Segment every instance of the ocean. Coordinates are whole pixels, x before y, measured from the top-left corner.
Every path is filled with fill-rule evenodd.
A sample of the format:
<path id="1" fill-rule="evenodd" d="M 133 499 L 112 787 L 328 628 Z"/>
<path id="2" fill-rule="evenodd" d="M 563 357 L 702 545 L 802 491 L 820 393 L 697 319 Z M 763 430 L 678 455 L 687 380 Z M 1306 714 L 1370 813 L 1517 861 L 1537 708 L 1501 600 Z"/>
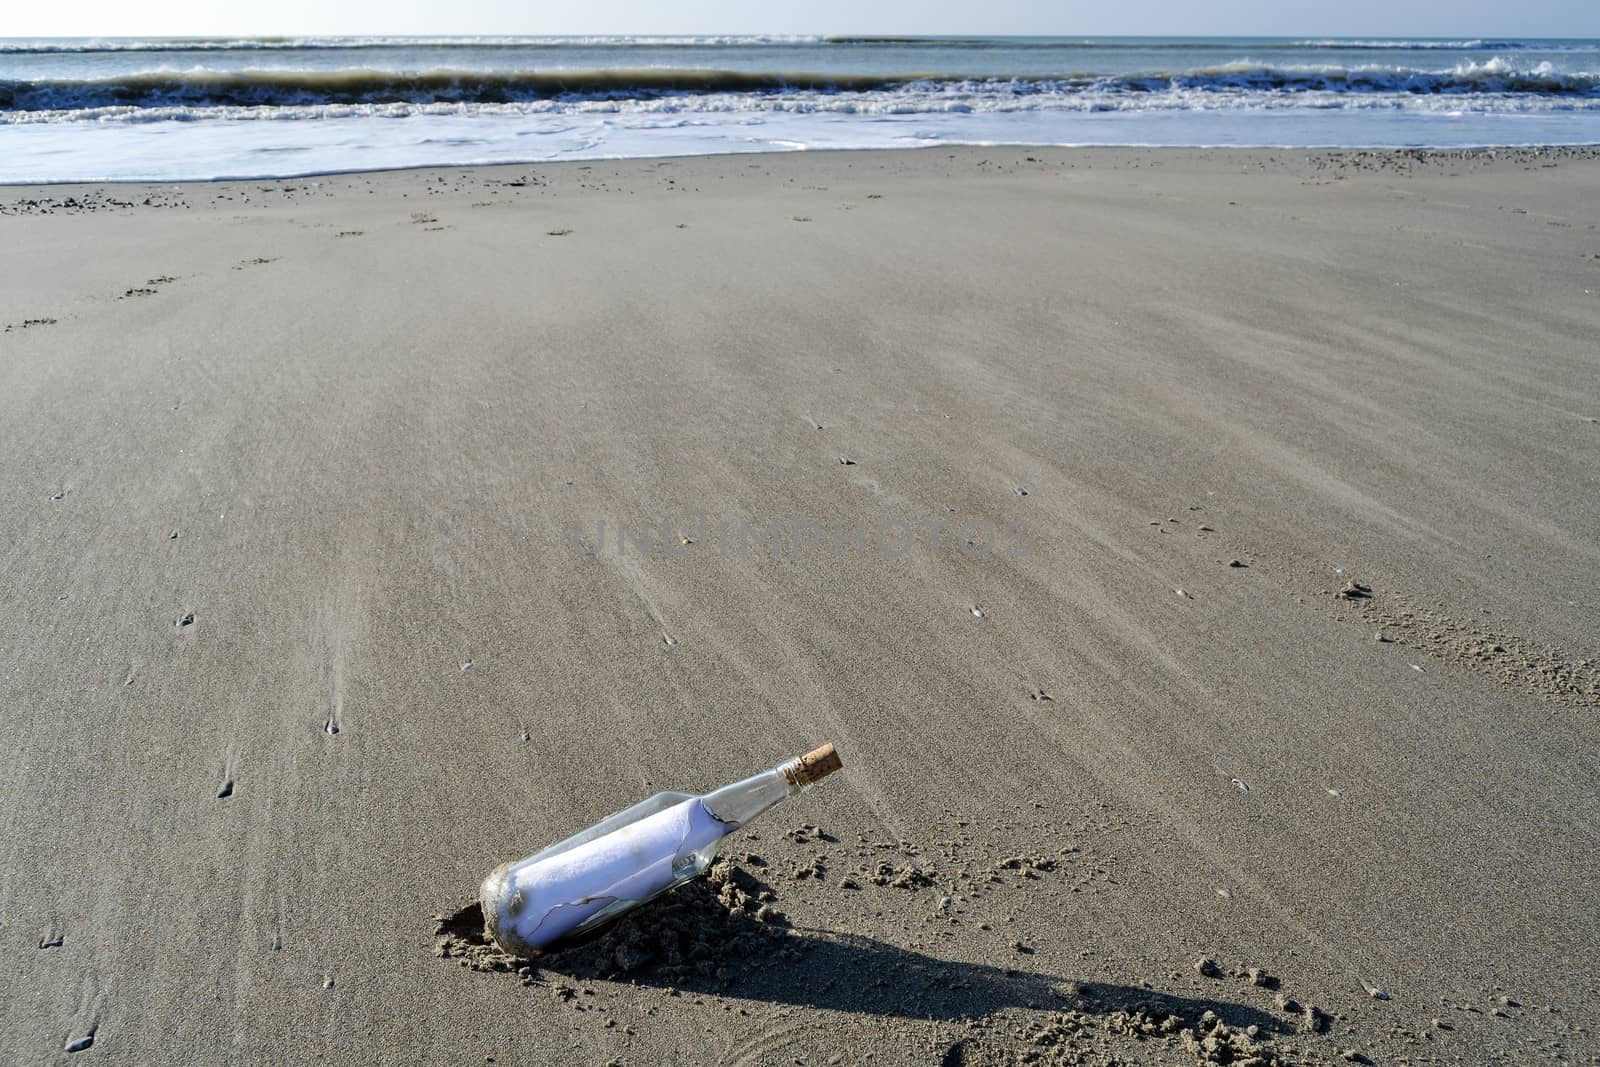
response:
<path id="1" fill-rule="evenodd" d="M 1600 143 L 1600 41 L 1539 39 L 990 38 L 705 36 L 701 37 L 539 37 L 151 39 L 0 39 L 0 183 L 274 177 L 398 167 L 761 151 L 977 144 L 1436 147 Z"/>

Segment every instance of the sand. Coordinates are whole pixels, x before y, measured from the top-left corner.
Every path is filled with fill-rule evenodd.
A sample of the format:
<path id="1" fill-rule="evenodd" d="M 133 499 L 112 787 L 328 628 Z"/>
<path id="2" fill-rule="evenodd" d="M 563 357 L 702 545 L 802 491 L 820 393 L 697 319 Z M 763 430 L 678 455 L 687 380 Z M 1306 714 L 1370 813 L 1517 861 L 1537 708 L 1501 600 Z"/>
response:
<path id="1" fill-rule="evenodd" d="M 1600 160 L 1590 151 L 1405 154 L 995 148 L 564 164 L 176 186 L 0 189 L 0 517 L 5 612 L 0 613 L 0 1061 L 8 1063 L 1327 1063 L 1580 1063 L 1600 1058 L 1597 711 L 1600 706 Z M 830 740 L 846 769 L 728 840 L 728 865 L 589 944 L 530 966 L 493 959 L 463 911 L 483 874 L 660 789 L 707 790 Z"/>

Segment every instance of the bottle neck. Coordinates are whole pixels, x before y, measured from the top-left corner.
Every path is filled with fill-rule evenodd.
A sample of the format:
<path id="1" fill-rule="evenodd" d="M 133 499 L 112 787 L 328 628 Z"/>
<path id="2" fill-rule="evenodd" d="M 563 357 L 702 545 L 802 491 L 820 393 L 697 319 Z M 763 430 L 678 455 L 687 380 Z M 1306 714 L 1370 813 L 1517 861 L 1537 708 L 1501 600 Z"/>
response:
<path id="1" fill-rule="evenodd" d="M 792 760 L 776 767 L 722 787 L 702 797 L 701 802 L 714 818 L 733 827 L 742 825 L 783 800 L 804 790 L 809 784 L 802 781 L 797 772 L 799 760 Z"/>

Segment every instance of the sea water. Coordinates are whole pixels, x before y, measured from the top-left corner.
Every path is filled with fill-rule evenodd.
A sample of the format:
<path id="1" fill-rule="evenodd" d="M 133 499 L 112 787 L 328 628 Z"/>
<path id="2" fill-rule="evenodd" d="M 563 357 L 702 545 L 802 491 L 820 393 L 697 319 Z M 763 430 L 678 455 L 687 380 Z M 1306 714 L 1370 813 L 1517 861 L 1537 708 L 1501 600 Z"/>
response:
<path id="1" fill-rule="evenodd" d="M 0 39 L 0 182 L 266 177 L 417 166 L 785 150 L 978 144 L 1437 147 L 1600 143 L 1600 41 L 1532 39 L 713 37 L 564 37 L 146 39 Z"/>

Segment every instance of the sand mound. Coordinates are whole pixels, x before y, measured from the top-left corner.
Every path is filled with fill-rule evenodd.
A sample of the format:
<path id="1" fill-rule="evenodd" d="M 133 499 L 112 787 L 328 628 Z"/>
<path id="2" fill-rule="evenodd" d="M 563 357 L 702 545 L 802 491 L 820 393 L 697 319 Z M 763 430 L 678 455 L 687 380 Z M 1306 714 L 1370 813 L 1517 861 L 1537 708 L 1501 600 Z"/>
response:
<path id="1" fill-rule="evenodd" d="M 528 984 L 543 970 L 584 977 L 647 976 L 669 981 L 727 981 L 726 961 L 762 953 L 783 953 L 789 923 L 773 904 L 777 897 L 769 886 L 725 858 L 714 863 L 705 876 L 682 886 L 587 937 L 530 961 L 508 954 L 487 938 L 482 911 L 476 900 L 447 916 L 436 917 L 436 957 L 456 960 L 477 971 L 517 973 Z"/>

